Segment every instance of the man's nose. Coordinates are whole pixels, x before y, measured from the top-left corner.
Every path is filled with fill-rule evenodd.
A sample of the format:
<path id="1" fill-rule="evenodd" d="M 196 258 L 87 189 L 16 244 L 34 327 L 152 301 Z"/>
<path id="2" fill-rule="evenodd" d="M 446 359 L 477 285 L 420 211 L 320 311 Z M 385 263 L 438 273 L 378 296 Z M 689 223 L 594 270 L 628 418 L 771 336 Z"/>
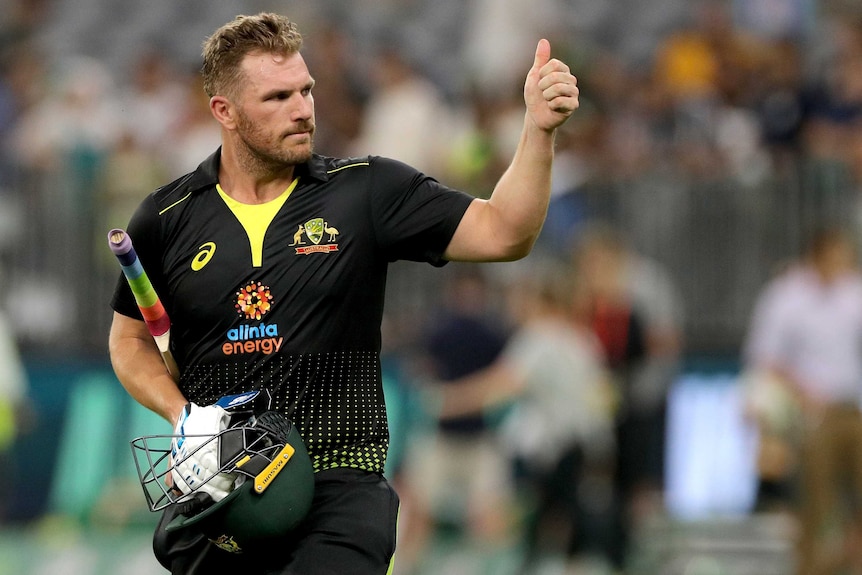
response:
<path id="1" fill-rule="evenodd" d="M 313 115 L 313 101 L 310 96 L 304 96 L 300 94 L 295 94 L 296 102 L 293 108 L 292 117 L 293 121 L 309 120 Z"/>

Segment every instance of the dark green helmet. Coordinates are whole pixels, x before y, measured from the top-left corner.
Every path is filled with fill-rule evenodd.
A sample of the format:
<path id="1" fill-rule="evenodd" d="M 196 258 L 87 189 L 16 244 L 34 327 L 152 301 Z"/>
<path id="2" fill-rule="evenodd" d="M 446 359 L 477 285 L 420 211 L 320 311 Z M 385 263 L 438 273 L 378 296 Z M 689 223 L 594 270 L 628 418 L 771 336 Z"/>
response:
<path id="1" fill-rule="evenodd" d="M 153 445 L 158 440 L 174 436 L 149 436 L 132 440 L 133 451 L 145 495 L 153 512 L 177 504 L 179 513 L 166 527 L 167 531 L 194 528 L 202 532 L 216 545 L 228 551 L 237 552 L 289 534 L 307 514 L 313 497 L 314 481 L 312 465 L 303 441 L 296 427 L 279 412 L 267 411 L 259 415 L 245 419 L 212 436 L 200 449 L 210 441 L 218 441 L 219 473 L 235 475 L 234 487 L 225 497 L 215 503 L 208 494 L 198 490 L 183 494 L 164 486 L 169 470 L 158 473 L 153 468 L 167 458 L 167 453 L 158 458 L 152 455 L 163 451 Z M 145 458 L 148 465 L 140 465 Z"/>

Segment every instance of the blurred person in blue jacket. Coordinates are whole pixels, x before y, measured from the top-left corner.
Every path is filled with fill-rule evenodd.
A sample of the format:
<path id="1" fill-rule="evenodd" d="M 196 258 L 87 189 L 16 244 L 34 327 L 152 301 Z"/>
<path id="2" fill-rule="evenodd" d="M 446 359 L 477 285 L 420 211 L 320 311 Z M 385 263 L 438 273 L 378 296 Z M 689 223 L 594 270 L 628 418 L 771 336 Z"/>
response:
<path id="1" fill-rule="evenodd" d="M 416 437 L 415 445 L 408 452 L 405 473 L 406 528 L 399 556 L 400 566 L 407 568 L 412 564 L 420 564 L 431 538 L 440 526 L 451 523 L 460 529 L 468 540 L 485 548 L 501 541 L 507 526 L 506 516 L 509 502 L 507 459 L 496 446 L 494 426 L 483 409 L 479 407 L 472 411 L 450 417 L 441 417 L 431 422 L 430 428 Z M 507 334 L 502 321 L 494 312 L 491 295 L 492 283 L 477 265 L 464 263 L 452 269 L 446 280 L 442 305 L 436 310 L 420 339 L 417 376 L 443 388 L 457 384 L 463 378 L 486 368 L 496 360 L 505 345 Z"/>

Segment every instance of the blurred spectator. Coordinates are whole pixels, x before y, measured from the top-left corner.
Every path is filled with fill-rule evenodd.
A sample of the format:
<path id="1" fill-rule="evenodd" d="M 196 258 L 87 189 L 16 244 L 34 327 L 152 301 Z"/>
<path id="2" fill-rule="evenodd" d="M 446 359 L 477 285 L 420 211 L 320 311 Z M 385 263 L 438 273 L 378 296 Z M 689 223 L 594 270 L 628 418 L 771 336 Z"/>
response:
<path id="1" fill-rule="evenodd" d="M 772 164 L 777 173 L 785 177 L 798 168 L 799 157 L 802 151 L 801 135 L 805 117 L 804 69 L 799 45 L 789 41 L 776 41 L 773 45 L 764 47 L 762 64 L 759 69 L 759 80 L 756 90 L 752 90 L 755 111 L 758 115 L 763 141 L 772 157 Z"/>
<path id="2" fill-rule="evenodd" d="M 203 89 L 201 76 L 196 70 L 187 73 L 184 78 L 184 104 L 180 106 L 182 114 L 177 120 L 169 137 L 164 141 L 158 156 L 171 177 L 178 177 L 195 169 L 201 157 L 205 157 L 220 145 L 220 128 L 210 112 L 207 96 Z"/>
<path id="3" fill-rule="evenodd" d="M 537 245 L 538 249 L 555 257 L 566 258 L 569 246 L 591 216 L 591 207 L 585 193 L 588 188 L 595 184 L 601 171 L 602 154 L 608 152 L 602 141 L 607 124 L 598 112 L 589 110 L 588 105 L 581 104 L 579 119 L 557 133 L 554 168 L 552 174 L 551 196 L 547 216 Z M 639 140 L 636 127 L 630 124 L 627 139 L 630 142 Z"/>
<path id="4" fill-rule="evenodd" d="M 610 470 L 613 464 L 612 394 L 599 347 L 589 329 L 573 323 L 571 314 L 572 290 L 571 278 L 558 263 L 547 265 L 543 262 L 525 268 L 509 286 L 507 307 L 517 326 L 500 357 L 492 365 L 445 387 L 440 414 L 451 417 L 511 403 L 511 411 L 503 422 L 501 432 L 502 447 L 512 460 L 520 496 L 527 500 L 527 517 L 524 536 L 522 573 L 533 573 L 550 557 L 563 556 L 573 570 L 586 562 L 606 560 L 609 510 L 612 503 Z"/>
<path id="5" fill-rule="evenodd" d="M 27 166 L 49 171 L 69 170 L 74 175 L 88 170 L 89 164 L 85 157 L 94 156 L 94 160 L 103 156 L 113 146 L 121 132 L 120 112 L 114 91 L 114 79 L 107 68 L 96 59 L 72 56 L 65 62 L 55 91 L 43 93 L 41 101 L 27 110 L 21 119 L 16 137 L 16 143 L 20 161 Z"/>
<path id="6" fill-rule="evenodd" d="M 849 163 L 849 167 L 851 171 L 854 190 L 855 205 L 853 207 L 853 217 L 850 224 L 853 231 L 857 249 L 857 254 L 862 246 L 862 130 L 858 130 L 848 149 Z"/>
<path id="7" fill-rule="evenodd" d="M 506 168 L 495 129 L 495 125 L 503 117 L 507 116 L 506 109 L 510 106 L 502 101 L 502 97 L 487 98 L 476 92 L 471 92 L 467 99 L 467 107 L 465 111 L 465 126 L 451 143 L 446 168 L 447 175 L 459 188 L 475 190 L 474 194 L 478 197 L 486 198 L 490 196 L 496 181 Z"/>
<path id="8" fill-rule="evenodd" d="M 757 453 L 756 457 L 757 485 L 752 511 L 756 513 L 782 513 L 794 511 L 798 496 L 799 459 L 798 454 L 800 420 L 801 414 L 793 393 L 775 371 L 760 365 L 752 358 L 744 358 L 745 369 L 739 378 L 743 387 L 745 416 L 757 429 Z M 763 311 L 757 310 L 756 315 L 762 315 Z"/>
<path id="9" fill-rule="evenodd" d="M 803 136 L 806 152 L 802 175 L 808 198 L 807 212 L 820 221 L 840 222 L 845 225 L 850 224 L 850 208 L 837 200 L 842 191 L 851 189 L 855 184 L 852 170 L 854 142 L 862 125 L 862 27 L 859 18 L 830 22 L 824 44 L 826 48 L 809 80 L 805 94 L 806 114 Z M 809 232 L 816 225 L 809 225 L 805 232 Z"/>
<path id="10" fill-rule="evenodd" d="M 122 124 L 116 95 L 114 78 L 107 67 L 97 59 L 69 55 L 61 61 L 62 70 L 43 86 L 51 89 L 41 91 L 39 100 L 25 109 L 12 138 L 16 161 L 25 177 L 19 183 L 25 186 L 28 221 L 22 252 L 30 257 L 18 259 L 33 276 L 43 304 L 40 316 L 18 324 L 26 327 L 30 335 L 85 346 L 94 344 L 79 334 L 72 338 L 64 331 L 72 324 L 98 316 L 98 310 L 87 309 L 93 293 L 95 248 L 92 241 L 98 220 L 97 198 L 102 165 L 122 134 Z M 63 309 L 63 314 L 47 313 L 49 302 Z M 94 329 L 88 336 L 103 343 L 103 337 Z"/>
<path id="11" fill-rule="evenodd" d="M 767 375 L 756 381 L 761 385 L 782 385 L 784 393 L 772 394 L 780 401 L 755 404 L 766 438 L 777 429 L 774 423 L 778 417 L 789 418 L 799 409 L 800 417 L 792 424 L 792 430 L 799 435 L 801 485 L 799 515 L 801 526 L 797 572 L 801 575 L 838 574 L 842 568 L 862 569 L 862 553 L 859 503 L 862 499 L 862 417 L 859 409 L 862 398 L 862 276 L 857 268 L 856 254 L 852 239 L 841 229 L 829 228 L 815 235 L 804 260 L 769 283 L 763 290 L 754 312 L 746 352 L 749 369 Z"/>
<path id="12" fill-rule="evenodd" d="M 158 50 L 152 49 L 142 51 L 131 65 L 131 76 L 118 98 L 125 133 L 131 136 L 136 147 L 148 153 L 164 153 L 165 144 L 185 113 L 185 107 L 188 103 L 183 87 L 170 60 Z"/>
<path id="13" fill-rule="evenodd" d="M 421 74 L 408 58 L 407 49 L 399 45 L 385 45 L 379 49 L 373 67 L 374 77 L 370 84 L 372 89 L 365 106 L 358 138 L 351 146 L 352 151 L 391 157 L 414 166 L 425 173 L 437 178 L 443 178 L 443 171 L 447 164 L 451 141 L 456 135 L 455 129 L 457 125 L 455 111 L 445 99 L 442 90 Z"/>
<path id="14" fill-rule="evenodd" d="M 742 33 L 733 23 L 727 2 L 712 0 L 700 0 L 691 4 L 690 23 L 662 39 L 656 51 L 654 74 L 658 83 L 669 99 L 672 106 L 674 150 L 685 169 L 698 178 L 715 178 L 728 171 L 741 182 L 751 185 L 758 183 L 767 176 L 768 165 L 762 149 L 759 125 L 748 100 L 751 96 L 752 79 L 760 61 L 761 43 L 756 38 Z"/>
<path id="15" fill-rule="evenodd" d="M 727 15 L 720 10 L 718 2 L 711 2 L 697 1 L 692 4 L 692 18 L 688 25 L 664 37 L 656 51 L 655 67 L 657 76 L 676 102 L 683 105 L 713 98 L 717 95 L 720 70 L 720 61 L 715 40 L 728 26 Z"/>
<path id="16" fill-rule="evenodd" d="M 24 44 L 16 45 L 0 49 L 0 266 L 7 263 L 7 253 L 12 259 L 18 254 L 17 248 L 27 227 L 33 223 L 27 221 L 25 206 L 32 201 L 20 188 L 23 170 L 19 162 L 15 142 L 15 137 L 21 117 L 35 100 L 36 95 L 41 88 L 40 82 L 45 75 L 40 54 Z"/>
<path id="17" fill-rule="evenodd" d="M 499 545 L 507 529 L 510 504 L 507 460 L 496 446 L 494 430 L 484 409 L 478 407 L 461 415 L 440 417 L 426 434 L 420 435 L 408 452 L 404 480 L 406 531 L 399 545 L 399 570 L 422 563 L 423 555 L 441 525 L 457 526 L 468 541 L 480 548 Z M 445 387 L 456 385 L 461 379 L 485 368 L 494 362 L 506 343 L 506 332 L 493 313 L 490 284 L 482 270 L 470 264 L 460 264 L 447 275 L 442 307 L 432 314 L 430 324 L 420 342 L 420 379 Z"/>
<path id="18" fill-rule="evenodd" d="M 492 95 L 485 95 L 474 86 L 465 109 L 459 109 L 453 118 L 458 124 L 458 128 L 451 133 L 445 157 L 447 176 L 471 189 L 479 197 L 489 197 L 497 180 L 508 166 L 508 160 L 516 150 L 523 113 L 517 108 L 522 99 L 523 79 L 507 89 Z M 515 137 L 514 143 L 509 139 Z"/>
<path id="19" fill-rule="evenodd" d="M 315 70 L 315 86 L 314 93 L 316 113 L 327 120 L 316 127 L 315 136 L 315 148 L 324 154 L 337 157 L 348 155 L 348 150 L 361 133 L 366 97 L 365 90 L 360 80 L 361 76 L 356 60 L 355 47 L 349 32 L 333 24 L 323 28 L 309 38 L 310 46 L 306 53 L 310 68 Z"/>
<path id="20" fill-rule="evenodd" d="M 4 314 L 0 313 L 0 468 L 4 469 L 0 477 L 0 526 L 7 519 L 9 499 L 14 489 L 20 467 L 12 451 L 16 438 L 29 413 L 28 394 L 28 381 L 15 336 Z"/>
<path id="21" fill-rule="evenodd" d="M 44 24 L 50 1 L 46 0 L 7 0 L 0 3 L 0 8 L 3 14 L 3 19 L 0 23 L 0 58 L 4 57 L 7 49 L 19 46 L 28 42 L 36 30 Z"/>
<path id="22" fill-rule="evenodd" d="M 0 54 L 0 138 L 5 143 L 12 133 L 20 111 L 20 105 L 14 89 L 11 64 Z M 14 168 L 7 146 L 4 144 L 0 146 L 0 190 L 10 184 L 11 172 Z"/>
<path id="23" fill-rule="evenodd" d="M 464 28 L 464 57 L 465 72 L 484 97 L 505 93 L 515 84 L 524 84 L 516 64 L 525 53 L 529 54 L 539 37 L 546 37 L 562 23 L 562 4 L 557 0 L 473 0 L 469 3 L 469 11 Z"/>
<path id="24" fill-rule="evenodd" d="M 665 437 L 668 392 L 680 367 L 682 340 L 682 301 L 672 280 L 660 264 L 637 253 L 626 244 L 617 230 L 609 226 L 595 224 L 579 236 L 572 255 L 581 280 L 576 299 L 577 311 L 592 327 L 601 344 L 609 368 L 613 375 L 619 399 L 616 421 L 617 460 L 616 479 L 618 522 L 614 557 L 618 568 L 625 562 L 631 531 L 638 528 L 644 520 L 663 511 Z"/>
<path id="25" fill-rule="evenodd" d="M 98 189 L 100 201 L 96 204 L 101 212 L 96 236 L 101 241 L 109 229 L 125 226 L 132 214 L 144 197 L 167 179 L 166 170 L 154 153 L 143 147 L 142 143 L 129 132 L 124 132 L 105 159 L 101 171 Z M 104 250 L 104 260 L 110 263 L 111 273 L 116 271 L 116 259 L 109 250 Z"/>
<path id="26" fill-rule="evenodd" d="M 734 9 L 740 26 L 752 32 L 762 36 L 780 41 L 790 39 L 798 40 L 803 39 L 812 32 L 819 2 L 815 0 L 747 0 L 743 2 L 734 2 Z"/>

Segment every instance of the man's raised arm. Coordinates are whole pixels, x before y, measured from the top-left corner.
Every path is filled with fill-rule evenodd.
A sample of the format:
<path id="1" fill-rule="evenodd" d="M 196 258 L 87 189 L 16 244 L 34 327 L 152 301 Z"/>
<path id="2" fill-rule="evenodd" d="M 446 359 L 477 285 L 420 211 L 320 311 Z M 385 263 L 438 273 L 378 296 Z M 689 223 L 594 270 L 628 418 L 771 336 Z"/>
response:
<path id="1" fill-rule="evenodd" d="M 550 195 L 555 130 L 567 120 L 579 105 L 577 81 L 566 64 L 550 57 L 551 49 L 548 41 L 543 39 L 538 43 L 533 64 L 525 80 L 524 95 L 526 110 L 524 124 L 516 152 L 508 168 L 498 182 L 490 198 L 474 200 L 465 213 L 444 255 L 446 259 L 458 261 L 503 261 L 520 259 L 529 253 L 540 232 L 546 216 Z"/>

